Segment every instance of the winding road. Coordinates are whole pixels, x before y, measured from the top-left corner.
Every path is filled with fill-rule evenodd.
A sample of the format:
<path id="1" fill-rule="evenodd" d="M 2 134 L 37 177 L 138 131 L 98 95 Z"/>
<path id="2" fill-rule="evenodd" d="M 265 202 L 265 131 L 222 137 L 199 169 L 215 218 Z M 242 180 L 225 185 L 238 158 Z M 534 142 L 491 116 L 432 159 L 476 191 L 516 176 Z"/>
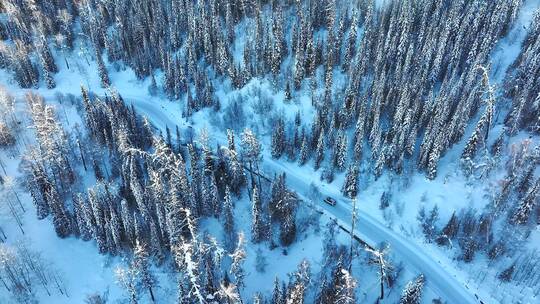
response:
<path id="1" fill-rule="evenodd" d="M 407 266 L 408 270 L 414 273 L 423 273 L 427 281 L 426 288 L 431 289 L 433 293 L 451 304 L 482 303 L 467 287 L 452 276 L 418 246 L 414 242 L 409 240 L 389 229 L 385 225 L 361 210 L 361 198 L 359 198 L 358 221 L 353 234 L 371 246 L 376 247 L 383 242 L 389 244 L 392 251 L 402 259 Z M 128 95 L 123 95 L 126 102 L 133 104 L 138 112 L 149 119 L 152 124 L 163 132 L 167 126 L 173 131 L 177 124 L 181 129 L 190 126 L 176 113 L 171 113 L 158 103 L 140 100 Z M 295 166 L 272 158 L 265 155 L 262 165 L 262 169 L 267 175 L 272 176 L 274 172 L 285 172 L 287 176 L 287 183 L 303 197 L 307 197 L 312 179 L 296 172 Z M 331 196 L 338 200 L 337 206 L 330 206 L 319 200 L 317 204 L 320 210 L 329 216 L 336 219 L 340 224 L 350 230 L 351 207 L 350 200 L 342 196 L 338 189 L 330 187 L 319 187 L 322 196 Z M 226 144 L 226 138 L 224 134 L 212 134 L 220 144 Z"/>
<path id="2" fill-rule="evenodd" d="M 427 287 L 432 289 L 435 294 L 441 297 L 449 303 L 481 303 L 470 291 L 453 277 L 419 247 L 412 241 L 407 239 L 386 227 L 385 225 L 361 210 L 361 196 L 357 204 L 357 221 L 354 234 L 369 245 L 376 248 L 383 242 L 389 244 L 392 251 L 396 253 L 414 273 L 423 273 L 427 282 Z M 336 188 L 318 187 L 323 197 L 330 196 L 337 199 L 337 206 L 330 206 L 319 200 L 318 205 L 325 213 L 335 218 L 350 231 L 351 214 L 352 206 L 349 199 L 344 197 Z M 287 164 L 271 158 L 265 158 L 263 167 L 266 172 L 285 172 L 287 176 L 287 183 L 297 190 L 307 190 L 311 181 L 304 176 L 296 174 L 296 170 L 291 170 Z M 302 196 L 308 196 L 305 191 Z"/>

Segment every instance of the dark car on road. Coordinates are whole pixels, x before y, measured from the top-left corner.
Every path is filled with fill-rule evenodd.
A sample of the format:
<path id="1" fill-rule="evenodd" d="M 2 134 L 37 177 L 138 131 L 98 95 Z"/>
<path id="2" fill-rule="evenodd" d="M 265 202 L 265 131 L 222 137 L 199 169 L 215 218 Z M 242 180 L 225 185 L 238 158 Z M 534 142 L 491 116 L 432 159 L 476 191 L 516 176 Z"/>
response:
<path id="1" fill-rule="evenodd" d="M 336 200 L 330 197 L 326 197 L 324 200 L 324 202 L 328 204 L 328 205 L 335 206 L 337 202 L 336 201 Z"/>

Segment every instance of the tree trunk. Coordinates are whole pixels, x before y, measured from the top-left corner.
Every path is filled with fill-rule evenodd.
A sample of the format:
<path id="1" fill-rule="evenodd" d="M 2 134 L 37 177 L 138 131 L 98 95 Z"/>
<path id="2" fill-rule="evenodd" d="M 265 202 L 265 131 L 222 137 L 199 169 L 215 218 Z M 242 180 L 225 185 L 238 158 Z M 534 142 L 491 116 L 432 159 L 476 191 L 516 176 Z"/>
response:
<path id="1" fill-rule="evenodd" d="M 151 299 L 153 303 L 155 303 L 155 299 L 152 288 L 150 285 L 149 287 L 148 287 Z"/>
<path id="2" fill-rule="evenodd" d="M 2 242 L 7 239 L 7 237 L 2 227 L 0 227 L 0 233 L 2 234 L 2 238 L 1 236 L 0 241 L 2 241 Z"/>
<path id="3" fill-rule="evenodd" d="M 259 189 L 262 189 L 261 177 L 259 167 L 258 161 L 257 163 L 257 173 L 259 185 Z"/>
<path id="4" fill-rule="evenodd" d="M 383 265 L 384 264 L 380 263 L 380 270 L 381 274 L 380 279 L 380 289 L 381 287 L 380 293 L 381 291 L 380 298 L 381 300 L 384 299 L 384 282 L 383 269 Z"/>
<path id="5" fill-rule="evenodd" d="M 87 169 L 86 162 L 84 157 L 82 148 L 79 140 L 77 140 L 77 144 L 79 149 L 80 155 L 83 165 L 85 171 L 86 173 Z"/>
<path id="6" fill-rule="evenodd" d="M 252 188 L 255 187 L 256 183 L 255 182 L 253 174 L 252 161 L 250 161 L 249 164 L 249 169 L 251 180 Z"/>

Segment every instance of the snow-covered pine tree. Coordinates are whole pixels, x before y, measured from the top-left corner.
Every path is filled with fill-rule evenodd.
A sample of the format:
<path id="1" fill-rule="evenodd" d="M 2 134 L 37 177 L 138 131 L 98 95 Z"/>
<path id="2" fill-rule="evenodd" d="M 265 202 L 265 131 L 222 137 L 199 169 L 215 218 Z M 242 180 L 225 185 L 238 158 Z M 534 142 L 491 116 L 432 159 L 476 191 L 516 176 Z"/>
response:
<path id="1" fill-rule="evenodd" d="M 508 73 L 505 94 L 512 99 L 512 109 L 509 111 L 505 120 L 505 124 L 508 128 L 507 131 L 512 135 L 521 129 L 525 129 L 538 133 L 540 129 L 540 121 L 538 118 L 540 115 L 540 91 L 535 83 L 537 83 L 537 77 L 531 77 L 531 75 L 537 75 L 540 65 L 536 58 L 539 48 L 540 18 L 540 14 L 536 13 L 531 21 L 526 38 L 525 38 L 519 55 L 514 63 L 515 69 L 512 73 Z"/>
<path id="2" fill-rule="evenodd" d="M 540 178 L 538 178 L 533 186 L 530 187 L 526 195 L 523 199 L 519 204 L 513 214 L 511 218 L 511 222 L 515 224 L 524 224 L 528 222 L 532 209 L 533 209 L 540 192 Z"/>
<path id="3" fill-rule="evenodd" d="M 364 140 L 364 132 L 365 120 L 365 116 L 362 110 L 359 115 L 356 123 L 355 128 L 353 139 L 354 144 L 353 149 L 353 156 L 354 160 L 359 161 L 362 159 L 362 155 Z"/>
<path id="4" fill-rule="evenodd" d="M 308 261 L 304 259 L 298 266 L 297 270 L 293 276 L 294 281 L 292 282 L 292 286 L 288 287 L 291 288 L 287 294 L 286 304 L 303 304 L 305 300 L 306 292 L 311 279 L 311 270 L 310 265 Z"/>
<path id="5" fill-rule="evenodd" d="M 115 208 L 116 202 L 109 204 L 109 211 L 108 209 L 109 217 L 109 222 L 108 220 L 109 229 L 108 233 L 110 234 L 110 239 L 112 239 L 112 244 L 114 244 L 110 246 L 112 255 L 122 252 L 123 248 L 123 242 L 124 238 L 123 238 L 121 217 L 120 216 Z"/>
<path id="6" fill-rule="evenodd" d="M 231 151 L 236 151 L 235 139 L 234 132 L 233 130 L 229 129 L 228 128 L 226 132 L 227 134 L 228 149 Z"/>
<path id="7" fill-rule="evenodd" d="M 336 292 L 335 298 L 336 300 L 335 304 L 352 304 L 356 303 L 356 291 L 357 283 L 353 276 L 345 269 L 339 269 L 340 275 L 337 286 L 335 286 Z"/>
<path id="8" fill-rule="evenodd" d="M 122 229 L 124 233 L 124 239 L 128 244 L 132 246 L 136 244 L 134 221 L 133 216 L 128 205 L 128 203 L 125 199 L 121 199 L 119 206 L 120 208 L 119 212 L 122 224 Z M 85 208 L 87 221 L 93 222 L 94 220 L 91 208 L 90 207 L 89 204 L 85 204 L 90 208 Z M 90 224 L 89 226 L 94 227 Z"/>
<path id="9" fill-rule="evenodd" d="M 533 161 L 532 161 L 528 164 L 524 164 L 522 171 L 515 179 L 514 184 L 515 182 L 515 189 L 517 190 L 517 194 L 519 198 L 523 197 L 527 192 L 530 188 L 532 181 L 534 177 L 534 171 L 536 170 L 536 166 L 537 164 Z"/>
<path id="10" fill-rule="evenodd" d="M 438 206 L 435 204 L 431 211 L 427 214 L 424 206 L 421 206 L 417 218 L 420 223 L 423 232 L 428 242 L 431 242 L 435 236 L 437 229 L 435 225 L 439 218 L 438 211 Z"/>
<path id="11" fill-rule="evenodd" d="M 439 245 L 443 245 L 450 244 L 450 241 L 454 238 L 455 238 L 459 230 L 459 221 L 454 211 L 452 215 L 449 220 L 445 227 L 442 229 L 441 234 L 436 240 L 436 241 Z"/>
<path id="12" fill-rule="evenodd" d="M 50 207 L 47 201 L 46 193 L 48 193 L 48 189 L 52 187 L 49 181 L 44 169 L 41 164 L 36 163 L 31 166 L 27 184 L 27 187 L 32 197 L 32 200 L 36 208 L 37 218 L 42 219 L 46 218 L 50 212 Z"/>
<path id="13" fill-rule="evenodd" d="M 283 218 L 280 223 L 280 240 L 282 244 L 282 245 L 287 246 L 291 245 L 295 240 L 296 236 L 296 223 L 295 214 L 294 210 L 290 210 L 290 212 L 284 213 Z"/>
<path id="14" fill-rule="evenodd" d="M 355 10 L 351 21 L 348 35 L 345 47 L 345 53 L 343 62 L 342 67 L 342 72 L 348 72 L 352 63 L 352 59 L 354 58 L 356 49 L 357 30 L 358 16 L 357 11 Z"/>
<path id="15" fill-rule="evenodd" d="M 503 282 L 510 282 L 512 279 L 512 277 L 516 267 L 515 263 L 514 263 L 505 269 L 498 275 L 498 279 L 502 281 Z"/>
<path id="16" fill-rule="evenodd" d="M 266 225 L 264 221 L 264 217 L 263 212 L 261 199 L 259 195 L 257 187 L 254 187 L 252 193 L 252 242 L 257 243 L 264 240 L 266 233 L 265 234 Z"/>
<path id="17" fill-rule="evenodd" d="M 48 70 L 44 69 L 43 74 L 45 80 L 46 86 L 48 89 L 52 89 L 56 87 L 56 83 L 50 72 Z"/>
<path id="18" fill-rule="evenodd" d="M 301 50 L 297 49 L 296 52 L 294 63 L 294 86 L 295 90 L 299 90 L 301 86 L 301 83 L 304 77 L 304 72 L 305 74 L 304 68 L 305 64 L 304 63 L 304 55 Z"/>
<path id="19" fill-rule="evenodd" d="M 482 71 L 483 77 L 483 84 L 486 89 L 487 98 L 486 99 L 486 107 L 482 115 L 477 123 L 472 135 L 467 142 L 461 157 L 463 160 L 468 159 L 472 159 L 477 151 L 479 142 L 486 144 L 493 119 L 495 108 L 495 99 L 493 89 L 489 83 L 488 73 L 486 69 L 482 67 L 478 67 Z"/>
<path id="20" fill-rule="evenodd" d="M 505 144 L 505 131 L 503 130 L 499 135 L 495 141 L 491 146 L 490 149 L 491 156 L 495 159 L 499 160 L 502 154 Z"/>
<path id="21" fill-rule="evenodd" d="M 70 216 L 66 209 L 65 205 L 58 193 L 55 186 L 51 186 L 46 193 L 47 202 L 50 207 L 51 213 L 53 217 L 53 224 L 55 228 L 56 233 L 59 237 L 64 238 L 68 236 L 71 232 L 71 221 Z"/>
<path id="22" fill-rule="evenodd" d="M 429 155 L 429 160 L 427 166 L 427 177 L 430 179 L 435 179 L 437 175 L 437 167 L 440 156 L 440 152 L 438 147 L 435 146 L 431 153 Z"/>
<path id="23" fill-rule="evenodd" d="M 239 294 L 245 285 L 244 281 L 245 277 L 245 272 L 243 268 L 245 260 L 247 256 L 245 249 L 245 239 L 244 235 L 241 231 L 237 236 L 237 240 L 236 248 L 230 256 L 232 261 L 231 263 L 230 272 L 233 276 L 235 280 L 235 284 L 237 289 Z"/>
<path id="24" fill-rule="evenodd" d="M 38 47 L 39 58 L 44 69 L 44 71 L 48 71 L 49 73 L 53 74 L 58 72 L 58 69 L 55 63 L 45 37 L 43 36 L 37 39 L 39 40 L 36 44 Z"/>
<path id="25" fill-rule="evenodd" d="M 233 245 L 234 247 L 236 231 L 235 229 L 234 210 L 234 204 L 233 204 L 229 188 L 227 187 L 225 191 L 225 195 L 223 205 L 223 212 L 222 216 L 224 233 L 230 249 Z"/>
<path id="26" fill-rule="evenodd" d="M 189 155 L 190 165 L 190 172 L 192 189 L 193 189 L 194 200 L 197 206 L 197 214 L 203 214 L 208 213 L 211 209 L 205 209 L 205 206 L 211 205 L 210 200 L 208 196 L 210 194 L 209 191 L 208 179 L 203 177 L 199 161 L 199 153 L 197 149 L 189 142 L 187 145 Z"/>
<path id="27" fill-rule="evenodd" d="M 137 205 L 139 211 L 146 221 L 149 221 L 151 217 L 151 211 L 147 199 L 148 195 L 144 189 L 146 189 L 143 184 L 142 174 L 142 170 L 141 170 L 137 160 L 135 157 L 126 157 L 126 161 L 129 161 L 129 183 L 132 194 Z"/>
<path id="28" fill-rule="evenodd" d="M 316 57 L 315 48 L 313 44 L 313 37 L 310 35 L 307 42 L 306 49 L 306 68 L 307 68 L 305 72 L 307 77 L 313 77 L 316 68 L 317 62 Z"/>
<path id="29" fill-rule="evenodd" d="M 292 286 L 292 287 L 286 300 L 286 304 L 303 304 L 305 300 L 305 293 L 306 287 L 303 283 L 299 282 Z"/>
<path id="30" fill-rule="evenodd" d="M 340 130 L 338 134 L 337 139 L 334 144 L 334 146 L 332 158 L 333 165 L 337 170 L 341 171 L 345 168 L 347 160 L 347 137 L 344 131 Z"/>
<path id="31" fill-rule="evenodd" d="M 290 81 L 286 81 L 285 88 L 285 93 L 284 91 L 285 97 L 285 101 L 287 102 L 291 100 L 292 98 L 291 88 Z"/>
<path id="32" fill-rule="evenodd" d="M 7 123 L 0 121 L 0 147 L 5 148 L 9 147 L 14 145 L 16 141 L 15 136 L 13 136 L 13 132 L 12 128 L 9 127 Z M 4 113 L 8 116 L 10 114 Z"/>
<path id="33" fill-rule="evenodd" d="M 306 136 L 303 132 L 302 137 L 301 147 L 300 151 L 299 162 L 300 165 L 304 165 L 307 161 L 308 160 L 308 156 L 309 150 L 308 152 L 309 146 L 308 141 Z"/>
<path id="34" fill-rule="evenodd" d="M 211 212 L 213 209 L 213 213 L 216 218 L 222 213 L 222 206 L 219 200 L 219 192 L 217 183 L 216 179 L 214 175 L 211 175 L 207 180 L 209 181 L 209 185 L 208 187 L 209 193 L 209 197 L 207 202 L 208 212 Z"/>
<path id="35" fill-rule="evenodd" d="M 342 187 L 342 193 L 346 196 L 352 198 L 356 197 L 356 196 L 358 192 L 358 179 L 359 173 L 358 166 L 355 162 L 354 164 L 350 165 L 347 171 L 344 183 Z"/>
<path id="36" fill-rule="evenodd" d="M 272 293 L 272 303 L 279 304 L 285 304 L 285 295 L 283 295 L 281 290 L 280 283 L 280 282 L 277 276 L 276 276 L 274 280 L 274 285 Z"/>
<path id="37" fill-rule="evenodd" d="M 421 300 L 424 283 L 424 277 L 422 274 L 412 281 L 408 282 L 401 294 L 400 300 L 400 304 L 419 304 Z"/>
<path id="38" fill-rule="evenodd" d="M 137 288 L 137 276 L 134 269 L 130 267 L 122 267 L 118 266 L 115 270 L 115 276 L 119 285 L 123 288 L 128 296 L 130 304 L 138 304 L 139 296 Z"/>
<path id="39" fill-rule="evenodd" d="M 31 60 L 28 48 L 23 42 L 18 40 L 19 41 L 15 41 L 15 47 L 8 50 L 8 57 L 10 61 L 9 65 L 11 66 L 14 72 L 14 77 L 17 82 L 21 87 L 25 88 L 36 87 L 38 83 L 38 70 Z"/>
<path id="40" fill-rule="evenodd" d="M 261 156 L 261 145 L 252 130 L 247 127 L 242 134 L 241 143 L 241 154 L 244 160 L 248 162 L 249 166 L 249 170 L 251 177 L 252 187 L 256 186 L 255 185 L 254 172 L 255 168 L 257 171 L 257 175 L 259 175 L 259 163 Z M 261 186 L 259 182 L 259 187 Z"/>
<path id="41" fill-rule="evenodd" d="M 74 225 L 78 225 L 76 229 L 78 231 L 79 235 L 82 240 L 87 241 L 92 238 L 92 234 L 91 227 L 87 226 L 90 221 L 86 218 L 87 214 L 85 211 L 86 205 L 88 204 L 81 193 L 78 193 L 73 196 L 74 223 Z"/>
<path id="42" fill-rule="evenodd" d="M 317 143 L 315 153 L 315 159 L 314 166 L 315 170 L 319 169 L 321 164 L 324 159 L 325 147 L 324 135 L 324 130 L 321 130 Z"/>
<path id="43" fill-rule="evenodd" d="M 141 285 L 141 287 L 148 291 L 152 302 L 155 302 L 155 298 L 154 294 L 153 289 L 156 284 L 156 279 L 150 268 L 149 261 L 149 254 L 146 245 L 138 241 L 134 249 L 133 260 L 131 266 L 134 270 L 137 275 L 137 279 Z"/>
<path id="44" fill-rule="evenodd" d="M 101 81 L 101 86 L 104 88 L 108 88 L 111 84 L 106 67 L 105 67 L 99 47 L 97 45 L 95 46 L 96 52 L 96 60 L 98 67 L 98 71 Z"/>
<path id="45" fill-rule="evenodd" d="M 238 153 L 234 150 L 229 150 L 227 159 L 228 165 L 227 175 L 229 178 L 228 182 L 232 192 L 238 195 L 241 189 L 245 182 L 244 168 L 240 162 Z"/>
<path id="46" fill-rule="evenodd" d="M 171 187 L 168 200 L 166 206 L 166 219 L 167 217 L 166 225 L 168 230 L 168 234 L 170 239 L 170 243 L 171 247 L 177 245 L 181 242 L 182 238 L 185 233 L 186 225 L 187 221 L 186 216 L 185 203 L 182 198 L 182 196 L 179 192 L 179 189 L 176 188 L 179 182 L 175 177 L 171 182 Z"/>
<path id="47" fill-rule="evenodd" d="M 168 243 L 168 239 L 163 240 L 163 235 L 159 226 L 159 221 L 151 220 L 149 223 L 149 247 L 148 251 L 155 258 L 158 265 L 161 265 L 164 260 L 165 256 L 165 252 L 167 248 Z"/>
<path id="48" fill-rule="evenodd" d="M 277 120 L 273 130 L 272 136 L 271 153 L 274 158 L 280 158 L 285 150 L 285 128 L 283 119 L 281 117 L 277 119 Z"/>

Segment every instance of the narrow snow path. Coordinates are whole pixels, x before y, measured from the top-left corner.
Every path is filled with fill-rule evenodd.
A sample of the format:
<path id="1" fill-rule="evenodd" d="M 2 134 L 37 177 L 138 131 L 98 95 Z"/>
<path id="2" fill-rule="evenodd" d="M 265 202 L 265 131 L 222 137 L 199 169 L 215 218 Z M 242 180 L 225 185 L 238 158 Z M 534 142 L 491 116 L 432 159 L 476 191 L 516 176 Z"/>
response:
<path id="1" fill-rule="evenodd" d="M 508 69 L 518 56 L 521 51 L 521 46 L 526 36 L 535 13 L 540 7 L 540 0 L 526 0 L 521 7 L 516 20 L 506 36 L 498 41 L 493 50 L 491 57 L 493 64 L 491 71 L 491 79 L 495 82 L 502 83 Z"/>

